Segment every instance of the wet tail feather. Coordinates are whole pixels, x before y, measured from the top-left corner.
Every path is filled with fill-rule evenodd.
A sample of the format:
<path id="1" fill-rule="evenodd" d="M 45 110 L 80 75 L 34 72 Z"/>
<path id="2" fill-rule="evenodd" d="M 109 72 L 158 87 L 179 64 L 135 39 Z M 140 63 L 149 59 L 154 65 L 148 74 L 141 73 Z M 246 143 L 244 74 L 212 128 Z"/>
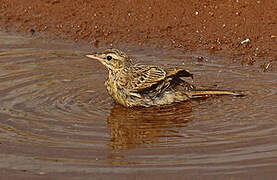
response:
<path id="1" fill-rule="evenodd" d="M 243 96 L 245 95 L 229 91 L 221 90 L 212 90 L 198 89 L 200 90 L 195 90 L 186 92 L 187 95 L 191 98 L 198 98 L 211 96 L 216 95 L 226 95 L 239 96 Z"/>

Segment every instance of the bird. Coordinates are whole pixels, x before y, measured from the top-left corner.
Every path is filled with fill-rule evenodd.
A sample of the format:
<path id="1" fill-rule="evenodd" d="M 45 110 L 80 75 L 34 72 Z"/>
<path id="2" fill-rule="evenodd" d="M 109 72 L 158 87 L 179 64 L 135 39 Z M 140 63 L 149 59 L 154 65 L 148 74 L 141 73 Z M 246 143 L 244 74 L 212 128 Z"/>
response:
<path id="1" fill-rule="evenodd" d="M 193 78 L 193 74 L 189 71 L 182 67 L 163 67 L 155 65 L 135 64 L 132 61 L 131 57 L 122 51 L 117 49 L 110 48 L 100 53 L 90 53 L 85 56 L 89 58 L 100 61 L 108 70 L 108 77 L 105 83 L 108 93 L 113 99 L 117 103 L 127 107 L 139 107 L 162 106 L 180 102 L 187 101 L 191 99 L 205 97 L 215 95 L 227 95 L 240 96 L 241 94 L 229 91 L 221 90 L 211 90 L 199 89 L 190 83 L 184 80 L 184 78 Z"/>

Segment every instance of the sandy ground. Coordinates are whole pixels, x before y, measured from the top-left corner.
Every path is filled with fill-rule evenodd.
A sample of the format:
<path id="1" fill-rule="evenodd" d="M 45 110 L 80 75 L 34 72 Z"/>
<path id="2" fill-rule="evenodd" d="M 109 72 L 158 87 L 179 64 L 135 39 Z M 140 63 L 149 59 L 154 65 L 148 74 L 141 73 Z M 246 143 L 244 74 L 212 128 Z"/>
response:
<path id="1" fill-rule="evenodd" d="M 90 42 L 95 46 L 111 46 L 116 47 L 121 44 L 127 44 L 168 48 L 177 48 L 184 52 L 192 50 L 207 50 L 211 52 L 222 52 L 230 54 L 232 59 L 244 64 L 251 65 L 258 61 L 264 60 L 265 64 L 262 67 L 264 71 L 274 69 L 277 59 L 277 0 L 241 0 L 209 1 L 194 0 L 184 1 L 168 1 L 164 0 L 154 1 L 139 1 L 135 0 L 121 1 L 110 0 L 102 1 L 97 0 L 93 1 L 81 0 L 22 0 L 18 1 L 10 0 L 1 0 L 0 9 L 0 27 L 5 30 L 20 32 L 24 32 L 30 34 L 46 34 L 62 38 L 72 39 L 76 41 L 83 40 Z"/>

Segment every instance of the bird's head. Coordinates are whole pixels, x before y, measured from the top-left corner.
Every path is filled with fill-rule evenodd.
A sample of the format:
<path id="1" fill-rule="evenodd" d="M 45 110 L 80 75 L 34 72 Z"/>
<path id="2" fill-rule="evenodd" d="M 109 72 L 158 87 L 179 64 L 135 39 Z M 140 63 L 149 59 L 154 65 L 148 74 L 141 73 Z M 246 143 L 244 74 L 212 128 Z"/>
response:
<path id="1" fill-rule="evenodd" d="M 130 66 L 131 62 L 130 58 L 123 52 L 119 50 L 115 49 L 108 49 L 104 51 L 105 52 L 94 54 L 90 54 L 86 55 L 87 57 L 98 60 L 103 64 L 110 70 L 112 71 L 116 71 L 122 69 L 127 66 Z"/>

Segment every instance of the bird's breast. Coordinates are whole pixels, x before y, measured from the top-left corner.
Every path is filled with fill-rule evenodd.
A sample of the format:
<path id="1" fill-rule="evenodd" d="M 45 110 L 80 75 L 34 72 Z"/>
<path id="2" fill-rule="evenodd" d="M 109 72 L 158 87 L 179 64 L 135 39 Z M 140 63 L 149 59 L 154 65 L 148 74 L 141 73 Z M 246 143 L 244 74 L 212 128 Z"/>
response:
<path id="1" fill-rule="evenodd" d="M 109 79 L 108 79 L 105 84 L 108 92 L 110 96 L 114 99 L 114 101 L 125 106 L 126 106 L 126 94 L 124 93 L 124 89 L 118 87 L 117 82 L 113 80 Z"/>

